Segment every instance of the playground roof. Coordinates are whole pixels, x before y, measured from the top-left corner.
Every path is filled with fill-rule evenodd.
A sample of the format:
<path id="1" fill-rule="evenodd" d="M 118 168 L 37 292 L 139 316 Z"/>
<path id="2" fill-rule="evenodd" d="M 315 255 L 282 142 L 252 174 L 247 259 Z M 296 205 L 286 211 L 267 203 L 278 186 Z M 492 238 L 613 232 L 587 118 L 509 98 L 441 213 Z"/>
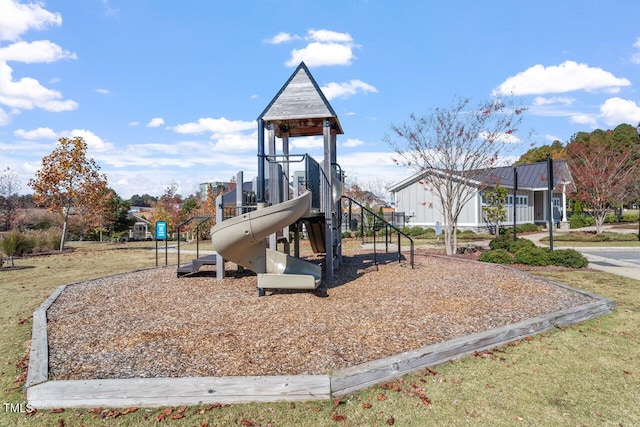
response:
<path id="1" fill-rule="evenodd" d="M 305 64 L 302 62 L 258 118 L 273 124 L 277 137 L 287 133 L 291 136 L 315 136 L 323 134 L 324 121 L 328 120 L 339 135 L 344 133 L 336 114 L 309 71 Z"/>

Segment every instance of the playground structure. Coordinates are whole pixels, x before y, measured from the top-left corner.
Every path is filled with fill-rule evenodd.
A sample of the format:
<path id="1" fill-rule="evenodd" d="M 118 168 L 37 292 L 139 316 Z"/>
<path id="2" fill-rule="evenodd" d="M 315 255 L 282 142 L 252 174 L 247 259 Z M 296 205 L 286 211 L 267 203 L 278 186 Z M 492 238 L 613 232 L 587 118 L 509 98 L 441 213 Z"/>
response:
<path id="1" fill-rule="evenodd" d="M 236 189 L 216 198 L 216 224 L 211 230 L 211 238 L 216 254 L 196 258 L 190 265 L 180 266 L 180 253 L 178 252 L 178 276 L 192 274 L 204 265 L 216 265 L 216 275 L 219 280 L 225 277 L 225 261 L 230 261 L 257 274 L 259 295 L 263 296 L 266 289 L 299 289 L 316 290 L 319 295 L 326 296 L 326 290 L 320 284 L 331 279 L 342 261 L 342 248 L 343 198 L 348 201 L 349 215 L 346 225 L 351 221 L 351 208 L 355 201 L 342 195 L 344 175 L 337 161 L 337 135 L 344 133 L 336 114 L 305 65 L 302 62 L 258 118 L 258 177 L 252 182 L 244 182 L 243 172 L 238 172 Z M 323 136 L 323 159 L 319 163 L 311 155 L 290 153 L 289 138 Z M 303 227 L 313 252 L 325 255 L 320 266 L 300 258 L 300 238 Z M 411 263 L 413 267 L 413 241 L 396 227 L 371 212 L 380 227 L 385 228 L 385 239 L 391 229 L 398 233 L 398 257 L 400 261 L 400 235 L 405 236 L 411 243 Z M 303 175 L 292 179 L 292 164 L 304 165 Z M 283 243 L 285 254 L 277 251 L 277 243 Z M 197 217 L 200 221 L 206 221 L 208 217 Z M 360 205 L 362 217 L 364 207 Z"/>
<path id="2" fill-rule="evenodd" d="M 337 116 L 304 63 L 302 62 L 258 118 L 258 176 L 255 183 L 256 205 L 245 205 L 245 196 L 236 192 L 236 217 L 224 221 L 224 199 L 220 195 L 216 201 L 219 213 L 216 224 L 211 231 L 212 242 L 216 252 L 217 278 L 225 278 L 225 260 L 229 260 L 258 274 L 259 295 L 264 295 L 264 289 L 282 288 L 291 289 L 317 289 L 323 279 L 330 280 L 341 261 L 341 232 L 340 228 L 342 185 L 342 174 L 336 159 L 336 136 L 344 133 Z M 324 158 L 321 165 L 308 155 L 292 155 L 289 150 L 289 138 L 320 136 L 324 138 Z M 325 254 L 322 267 L 299 258 L 299 233 L 303 222 L 315 252 Z M 291 166 L 292 162 L 305 164 L 305 182 L 302 190 L 297 182 L 290 186 Z M 286 248 L 290 248 L 290 231 L 294 232 L 294 255 L 276 252 L 278 240 L 284 242 Z M 276 137 L 281 140 L 282 152 L 277 151 Z M 242 174 L 239 174 L 239 187 L 243 187 Z"/>

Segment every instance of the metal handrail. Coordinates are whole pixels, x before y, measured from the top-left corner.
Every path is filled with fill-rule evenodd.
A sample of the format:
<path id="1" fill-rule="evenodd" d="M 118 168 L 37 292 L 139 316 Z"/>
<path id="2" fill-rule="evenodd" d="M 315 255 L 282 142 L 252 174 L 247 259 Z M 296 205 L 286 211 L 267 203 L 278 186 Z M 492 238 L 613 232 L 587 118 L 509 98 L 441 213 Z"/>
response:
<path id="1" fill-rule="evenodd" d="M 180 268 L 180 244 L 181 228 L 185 225 L 196 219 L 200 219 L 203 220 L 199 222 L 196 227 L 196 258 L 199 258 L 199 227 L 203 224 L 211 220 L 217 218 L 214 216 L 193 216 L 184 221 L 177 226 L 178 237 L 177 248 L 177 260 L 178 268 Z"/>
<path id="2" fill-rule="evenodd" d="M 361 212 L 365 211 L 373 216 L 374 222 L 373 226 L 375 230 L 376 221 L 376 220 L 385 225 L 385 232 L 389 227 L 398 233 L 398 262 L 401 262 L 401 236 L 406 237 L 410 243 L 410 263 L 412 270 L 414 267 L 414 248 L 415 248 L 413 239 L 407 234 L 403 232 L 397 227 L 387 221 L 371 210 L 349 196 L 344 195 L 341 197 L 361 207 Z M 375 231 L 374 232 L 374 262 L 377 266 L 376 249 L 376 240 Z M 363 214 L 361 213 L 361 232 L 364 236 L 364 223 L 362 220 Z M 386 250 L 388 253 L 388 241 L 386 237 L 387 233 L 385 233 L 385 240 Z"/>

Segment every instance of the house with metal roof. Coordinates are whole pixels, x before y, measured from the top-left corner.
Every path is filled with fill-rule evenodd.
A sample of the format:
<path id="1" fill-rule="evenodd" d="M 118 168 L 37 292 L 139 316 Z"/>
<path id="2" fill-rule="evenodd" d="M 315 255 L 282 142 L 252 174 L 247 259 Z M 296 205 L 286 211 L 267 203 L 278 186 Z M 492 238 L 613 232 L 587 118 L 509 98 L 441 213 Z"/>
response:
<path id="1" fill-rule="evenodd" d="M 484 195 L 485 191 L 498 185 L 509 190 L 505 207 L 507 218 L 504 224 L 513 224 L 515 212 L 516 224 L 533 223 L 543 225 L 548 223 L 549 200 L 547 162 L 501 167 L 471 171 L 456 179 L 471 187 L 475 194 L 465 205 L 458 219 L 458 229 L 463 230 L 485 231 L 490 226 L 485 219 L 482 207 L 487 205 Z M 430 173 L 444 173 L 441 171 L 424 171 L 415 174 L 393 185 L 389 189 L 393 196 L 397 212 L 404 212 L 408 226 L 435 227 L 436 223 L 445 224 L 445 218 L 440 200 L 435 192 L 426 185 L 425 177 Z M 565 161 L 553 161 L 553 171 L 552 214 L 554 223 L 562 223 L 567 221 L 567 194 L 575 190 L 571 173 Z"/>

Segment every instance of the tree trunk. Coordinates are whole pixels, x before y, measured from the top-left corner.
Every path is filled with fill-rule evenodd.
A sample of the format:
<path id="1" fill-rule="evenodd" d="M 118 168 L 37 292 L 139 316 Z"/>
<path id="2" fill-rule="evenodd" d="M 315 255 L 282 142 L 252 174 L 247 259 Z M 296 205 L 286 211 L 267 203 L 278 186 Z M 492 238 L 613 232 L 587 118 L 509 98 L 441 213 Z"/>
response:
<path id="1" fill-rule="evenodd" d="M 62 252 L 64 248 L 65 241 L 66 235 L 67 225 L 68 219 L 69 209 L 70 208 L 67 207 L 63 208 L 63 227 L 60 246 L 60 252 Z"/>

